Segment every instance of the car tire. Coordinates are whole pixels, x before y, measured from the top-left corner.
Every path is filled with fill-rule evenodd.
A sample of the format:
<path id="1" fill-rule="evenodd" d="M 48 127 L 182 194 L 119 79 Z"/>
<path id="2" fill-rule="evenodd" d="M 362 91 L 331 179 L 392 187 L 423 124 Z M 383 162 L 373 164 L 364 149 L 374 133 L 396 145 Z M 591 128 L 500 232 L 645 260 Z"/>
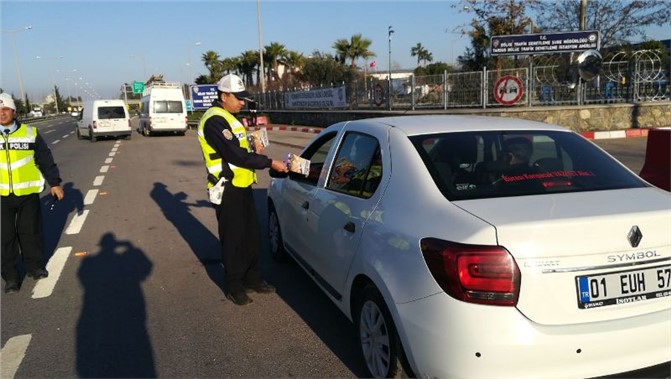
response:
<path id="1" fill-rule="evenodd" d="M 382 296 L 378 289 L 370 283 L 362 291 L 355 308 L 354 320 L 360 343 L 360 349 L 369 377 L 384 378 L 390 378 L 413 377 L 406 360 L 394 322 Z"/>
<path id="2" fill-rule="evenodd" d="M 95 136 L 92 131 L 92 129 L 89 129 L 89 134 L 90 140 L 92 143 L 96 142 L 97 138 Z"/>
<path id="3" fill-rule="evenodd" d="M 143 127 L 143 134 L 145 137 L 149 137 L 150 136 L 150 132 L 148 126 L 147 128 L 146 123 Z"/>
<path id="4" fill-rule="evenodd" d="M 283 239 L 277 213 L 273 205 L 269 205 L 268 228 L 270 247 L 271 255 L 275 261 L 279 262 L 283 262 L 287 261 L 288 256 L 286 251 L 283 245 Z"/>

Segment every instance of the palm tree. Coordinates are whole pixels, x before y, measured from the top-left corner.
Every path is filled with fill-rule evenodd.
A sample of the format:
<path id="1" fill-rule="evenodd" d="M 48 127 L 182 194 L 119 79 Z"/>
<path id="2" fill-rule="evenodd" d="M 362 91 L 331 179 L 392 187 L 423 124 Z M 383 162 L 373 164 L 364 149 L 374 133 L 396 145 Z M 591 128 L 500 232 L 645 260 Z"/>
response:
<path id="1" fill-rule="evenodd" d="M 287 51 L 284 45 L 276 42 L 272 42 L 271 44 L 265 47 L 264 60 L 267 55 L 268 61 L 272 62 L 272 70 L 269 70 L 270 72 L 274 72 L 274 75 L 278 75 L 278 61 L 283 55 L 287 53 Z M 270 82 L 274 79 L 270 74 L 268 77 Z"/>
<path id="2" fill-rule="evenodd" d="M 417 42 L 416 46 L 411 48 L 411 56 L 413 56 L 413 57 L 417 56 L 417 65 L 419 66 L 422 59 L 423 54 L 428 51 L 422 46 L 422 44 Z"/>
<path id="3" fill-rule="evenodd" d="M 433 58 L 432 53 L 427 50 L 423 51 L 418 57 L 420 60 L 424 62 L 424 66 L 425 64 L 426 66 L 427 62 L 432 62 Z"/>
<path id="4" fill-rule="evenodd" d="M 347 59 L 350 59 L 352 68 L 356 67 L 356 60 L 360 58 L 368 59 L 377 55 L 369 49 L 372 42 L 370 39 L 365 38 L 360 34 L 356 34 L 351 36 L 349 41 L 342 39 L 337 40 L 332 46 L 336 51 L 336 55 L 341 63 L 345 63 Z"/>
<path id="5" fill-rule="evenodd" d="M 214 51 L 210 51 L 204 52 L 201 58 L 209 72 L 210 79 L 212 82 L 216 81 L 219 76 L 220 78 L 220 58 L 219 54 Z"/>
<path id="6" fill-rule="evenodd" d="M 247 50 L 241 54 L 240 59 L 238 62 L 238 68 L 243 77 L 243 81 L 245 82 L 247 87 L 251 86 L 253 83 L 253 75 L 258 66 L 260 62 L 259 55 L 258 51 L 254 50 Z"/>
<path id="7" fill-rule="evenodd" d="M 293 84 L 293 79 L 295 75 L 295 72 L 299 71 L 303 66 L 305 62 L 305 58 L 302 53 L 299 53 L 295 51 L 288 51 L 281 57 L 281 61 L 288 69 L 288 80 L 285 82 L 289 85 Z"/>

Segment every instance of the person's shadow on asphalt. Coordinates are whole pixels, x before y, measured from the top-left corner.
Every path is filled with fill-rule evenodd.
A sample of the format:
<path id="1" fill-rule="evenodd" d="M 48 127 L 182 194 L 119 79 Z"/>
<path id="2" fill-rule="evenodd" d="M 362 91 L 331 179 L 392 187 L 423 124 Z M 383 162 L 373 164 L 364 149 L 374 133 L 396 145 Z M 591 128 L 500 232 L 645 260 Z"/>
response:
<path id="1" fill-rule="evenodd" d="M 204 207 L 212 209 L 212 217 L 215 217 L 215 211 L 211 204 L 204 200 L 199 200 L 194 203 L 187 202 L 188 195 L 183 192 L 171 193 L 163 183 L 155 182 L 150 196 L 161 209 L 166 219 L 171 222 L 189 246 L 196 257 L 204 267 L 211 281 L 219 287 L 225 293 L 224 278 L 224 272 L 221 257 L 221 248 L 218 238 L 191 213 L 191 207 Z"/>
<path id="2" fill-rule="evenodd" d="M 64 197 L 62 201 L 57 201 L 51 196 L 47 190 L 45 195 L 41 197 L 41 207 L 43 227 L 44 249 L 44 263 L 48 262 L 58 245 L 61 237 L 66 227 L 67 220 L 70 214 L 75 211 L 81 215 L 84 209 L 82 192 L 74 186 L 72 182 L 63 184 Z"/>
<path id="3" fill-rule="evenodd" d="M 100 240 L 100 251 L 84 258 L 81 263 L 77 274 L 84 291 L 84 296 L 81 314 L 76 329 L 77 356 L 76 360 L 78 377 L 89 378 L 111 377 L 120 378 L 156 377 L 156 373 L 152 348 L 146 326 L 146 307 L 141 284 L 152 272 L 152 263 L 143 252 L 128 241 L 117 240 L 114 234 L 106 233 Z"/>

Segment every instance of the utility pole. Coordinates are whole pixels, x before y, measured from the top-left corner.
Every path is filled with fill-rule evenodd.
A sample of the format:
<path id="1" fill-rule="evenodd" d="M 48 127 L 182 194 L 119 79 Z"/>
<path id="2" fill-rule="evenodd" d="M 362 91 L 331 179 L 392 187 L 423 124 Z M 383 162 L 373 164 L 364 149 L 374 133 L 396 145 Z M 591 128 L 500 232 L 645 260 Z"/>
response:
<path id="1" fill-rule="evenodd" d="M 580 3 L 579 25 L 580 30 L 586 30 L 586 16 L 587 0 L 581 0 Z"/>
<path id="2" fill-rule="evenodd" d="M 262 37 L 262 33 L 260 13 L 260 0 L 257 0 L 257 15 L 258 37 L 259 48 L 260 68 L 260 80 L 261 92 L 265 94 L 265 85 L 263 52 Z"/>
<path id="3" fill-rule="evenodd" d="M 391 79 L 392 81 L 391 74 L 391 43 L 392 37 L 391 37 L 394 32 L 394 31 L 390 25 L 388 28 L 388 56 L 389 54 L 388 62 L 389 60 L 388 67 L 388 98 L 387 102 L 388 110 L 391 110 L 391 94 L 392 90 Z"/>

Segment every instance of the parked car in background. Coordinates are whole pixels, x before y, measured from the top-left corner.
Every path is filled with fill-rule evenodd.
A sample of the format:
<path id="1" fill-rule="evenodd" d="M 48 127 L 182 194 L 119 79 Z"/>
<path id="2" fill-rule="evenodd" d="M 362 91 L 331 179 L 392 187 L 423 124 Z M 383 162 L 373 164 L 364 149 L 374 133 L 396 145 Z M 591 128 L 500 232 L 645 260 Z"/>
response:
<path id="1" fill-rule="evenodd" d="M 640 174 L 641 177 L 652 184 L 667 191 L 671 191 L 671 128 L 649 129 L 646 150 L 645 162 Z"/>
<path id="2" fill-rule="evenodd" d="M 302 150 L 300 157 L 311 162 L 307 174 L 271 172 L 272 179 L 267 193 L 268 229 L 272 256 L 280 262 L 291 256 L 356 327 L 361 355 L 371 377 L 389 377 L 401 374 L 425 378 L 518 378 L 591 377 L 628 373 L 641 369 L 670 374 L 671 339 L 671 195 L 652 187 L 618 161 L 576 133 L 557 126 L 515 119 L 471 116 L 406 116 L 341 122 L 325 129 Z"/>
<path id="3" fill-rule="evenodd" d="M 132 133 L 130 120 L 125 101 L 118 99 L 99 99 L 85 102 L 76 126 L 76 134 L 78 139 L 89 138 L 91 142 L 95 142 L 102 137 L 122 137 L 130 140 Z"/>

